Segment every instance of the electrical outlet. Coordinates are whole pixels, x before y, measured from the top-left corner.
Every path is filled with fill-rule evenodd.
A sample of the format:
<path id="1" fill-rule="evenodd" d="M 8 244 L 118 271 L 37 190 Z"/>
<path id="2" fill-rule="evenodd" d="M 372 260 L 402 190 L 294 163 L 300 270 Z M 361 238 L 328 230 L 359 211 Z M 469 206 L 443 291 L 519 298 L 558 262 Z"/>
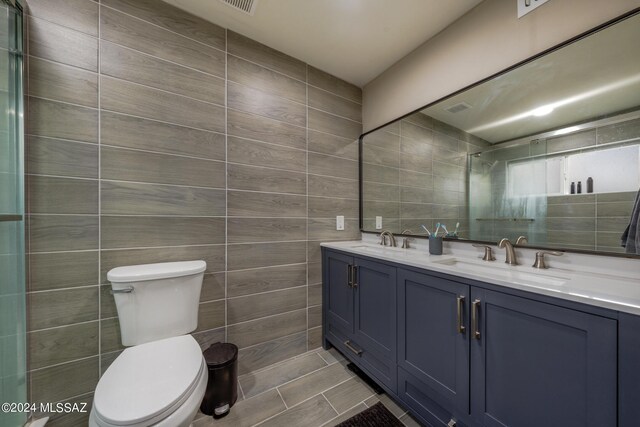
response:
<path id="1" fill-rule="evenodd" d="M 344 216 L 340 215 L 341 216 L 336 216 L 336 230 L 341 231 L 342 231 L 345 229 L 345 225 Z"/>
<path id="2" fill-rule="evenodd" d="M 376 216 L 376 229 L 378 230 L 382 229 L 382 216 Z"/>
<path id="3" fill-rule="evenodd" d="M 517 0 L 518 18 L 521 18 L 538 7 L 550 0 Z"/>

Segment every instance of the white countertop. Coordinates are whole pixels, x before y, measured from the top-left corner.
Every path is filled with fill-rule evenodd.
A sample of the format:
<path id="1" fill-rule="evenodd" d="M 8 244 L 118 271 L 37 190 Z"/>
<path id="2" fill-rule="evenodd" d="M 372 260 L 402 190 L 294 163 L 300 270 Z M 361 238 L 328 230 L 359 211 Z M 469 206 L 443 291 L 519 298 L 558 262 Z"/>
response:
<path id="1" fill-rule="evenodd" d="M 443 255 L 429 255 L 427 239 L 412 239 L 410 249 L 393 248 L 380 246 L 377 242 L 377 236 L 370 234 L 363 234 L 363 240 L 322 243 L 322 246 L 400 264 L 475 280 L 506 287 L 581 303 L 636 315 L 640 315 L 640 260 L 614 257 L 566 253 L 559 257 L 548 256 L 546 260 L 550 268 L 541 270 L 531 267 L 537 250 L 516 248 L 516 252 L 521 265 L 511 266 L 504 262 L 504 251 L 493 246 L 496 261 L 482 261 L 483 249 L 475 248 L 467 243 L 445 242 Z M 396 235 L 400 246 L 401 237 Z"/>

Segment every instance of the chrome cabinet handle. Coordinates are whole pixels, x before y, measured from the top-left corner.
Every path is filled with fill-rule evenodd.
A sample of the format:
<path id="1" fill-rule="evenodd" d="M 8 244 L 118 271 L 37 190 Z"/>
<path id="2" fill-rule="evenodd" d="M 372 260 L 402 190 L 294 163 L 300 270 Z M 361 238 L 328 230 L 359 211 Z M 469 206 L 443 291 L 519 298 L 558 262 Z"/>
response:
<path id="1" fill-rule="evenodd" d="M 358 287 L 358 266 L 354 265 L 352 268 L 353 273 L 352 280 L 352 287 L 354 288 Z"/>
<path id="2" fill-rule="evenodd" d="M 464 334 L 466 329 L 463 323 L 463 305 L 465 300 L 465 296 L 458 296 L 457 299 L 457 331 L 462 334 Z"/>
<path id="3" fill-rule="evenodd" d="M 115 295 L 116 294 L 132 293 L 134 290 L 134 288 L 132 287 L 126 287 L 128 288 L 118 289 L 112 289 L 110 290 L 111 294 Z"/>
<path id="4" fill-rule="evenodd" d="M 352 283 L 353 279 L 352 276 L 353 272 L 352 267 L 353 267 L 350 263 L 347 267 L 348 273 L 348 278 L 347 285 L 350 287 L 352 287 Z"/>
<path id="5" fill-rule="evenodd" d="M 471 318 L 472 325 L 471 327 L 473 331 L 473 335 L 476 340 L 479 340 L 481 335 L 480 332 L 478 322 L 478 312 L 480 308 L 481 300 L 477 299 L 472 302 L 472 320 Z"/>
<path id="6" fill-rule="evenodd" d="M 351 343 L 350 340 L 348 340 L 344 342 L 344 345 L 355 354 L 359 356 L 363 353 L 363 350 L 356 349 Z"/>

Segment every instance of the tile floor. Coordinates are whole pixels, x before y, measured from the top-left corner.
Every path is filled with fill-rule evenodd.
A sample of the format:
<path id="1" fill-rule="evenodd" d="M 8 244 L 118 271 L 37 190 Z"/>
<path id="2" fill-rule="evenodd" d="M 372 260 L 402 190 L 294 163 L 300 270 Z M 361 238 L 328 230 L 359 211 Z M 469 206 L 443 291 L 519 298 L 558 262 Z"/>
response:
<path id="1" fill-rule="evenodd" d="M 193 427 L 243 427 L 260 426 L 315 427 L 334 426 L 380 401 L 407 426 L 421 426 L 415 420 L 385 394 L 378 395 L 361 380 L 346 368 L 347 362 L 343 356 L 334 349 L 328 351 L 317 349 L 251 373 L 239 377 L 238 400 L 232 409 L 230 414 L 219 420 L 200 414 L 194 423 Z"/>

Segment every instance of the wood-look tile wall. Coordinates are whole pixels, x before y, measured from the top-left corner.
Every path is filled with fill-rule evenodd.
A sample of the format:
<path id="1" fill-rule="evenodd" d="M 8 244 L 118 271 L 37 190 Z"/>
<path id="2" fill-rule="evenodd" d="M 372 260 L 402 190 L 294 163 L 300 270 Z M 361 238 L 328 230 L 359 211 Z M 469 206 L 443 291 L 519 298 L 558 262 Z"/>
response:
<path id="1" fill-rule="evenodd" d="M 241 374 L 320 346 L 320 241 L 358 239 L 357 139 L 361 131 L 361 89 L 256 42 L 187 14 L 158 0 L 29 0 L 28 16 L 27 165 L 29 228 L 29 358 L 31 401 L 90 400 L 99 377 L 122 349 L 117 316 L 105 272 L 116 266 L 155 262 L 202 259 L 208 262 L 195 337 L 204 345 L 226 339 L 239 345 Z M 346 231 L 335 232 L 335 215 L 345 215 Z M 62 417 L 56 423 L 63 425 L 83 420 Z"/>
<path id="2" fill-rule="evenodd" d="M 453 231 L 456 223 L 460 222 L 459 234 L 466 237 L 468 230 L 467 195 L 467 153 L 477 151 L 488 146 L 488 142 L 418 112 L 364 136 L 363 145 L 363 217 L 365 230 L 375 231 L 375 216 L 382 216 L 383 228 L 398 234 L 409 228 L 414 234 L 426 234 L 419 225 L 424 224 L 432 231 L 436 222 L 446 223 L 449 231 Z"/>

